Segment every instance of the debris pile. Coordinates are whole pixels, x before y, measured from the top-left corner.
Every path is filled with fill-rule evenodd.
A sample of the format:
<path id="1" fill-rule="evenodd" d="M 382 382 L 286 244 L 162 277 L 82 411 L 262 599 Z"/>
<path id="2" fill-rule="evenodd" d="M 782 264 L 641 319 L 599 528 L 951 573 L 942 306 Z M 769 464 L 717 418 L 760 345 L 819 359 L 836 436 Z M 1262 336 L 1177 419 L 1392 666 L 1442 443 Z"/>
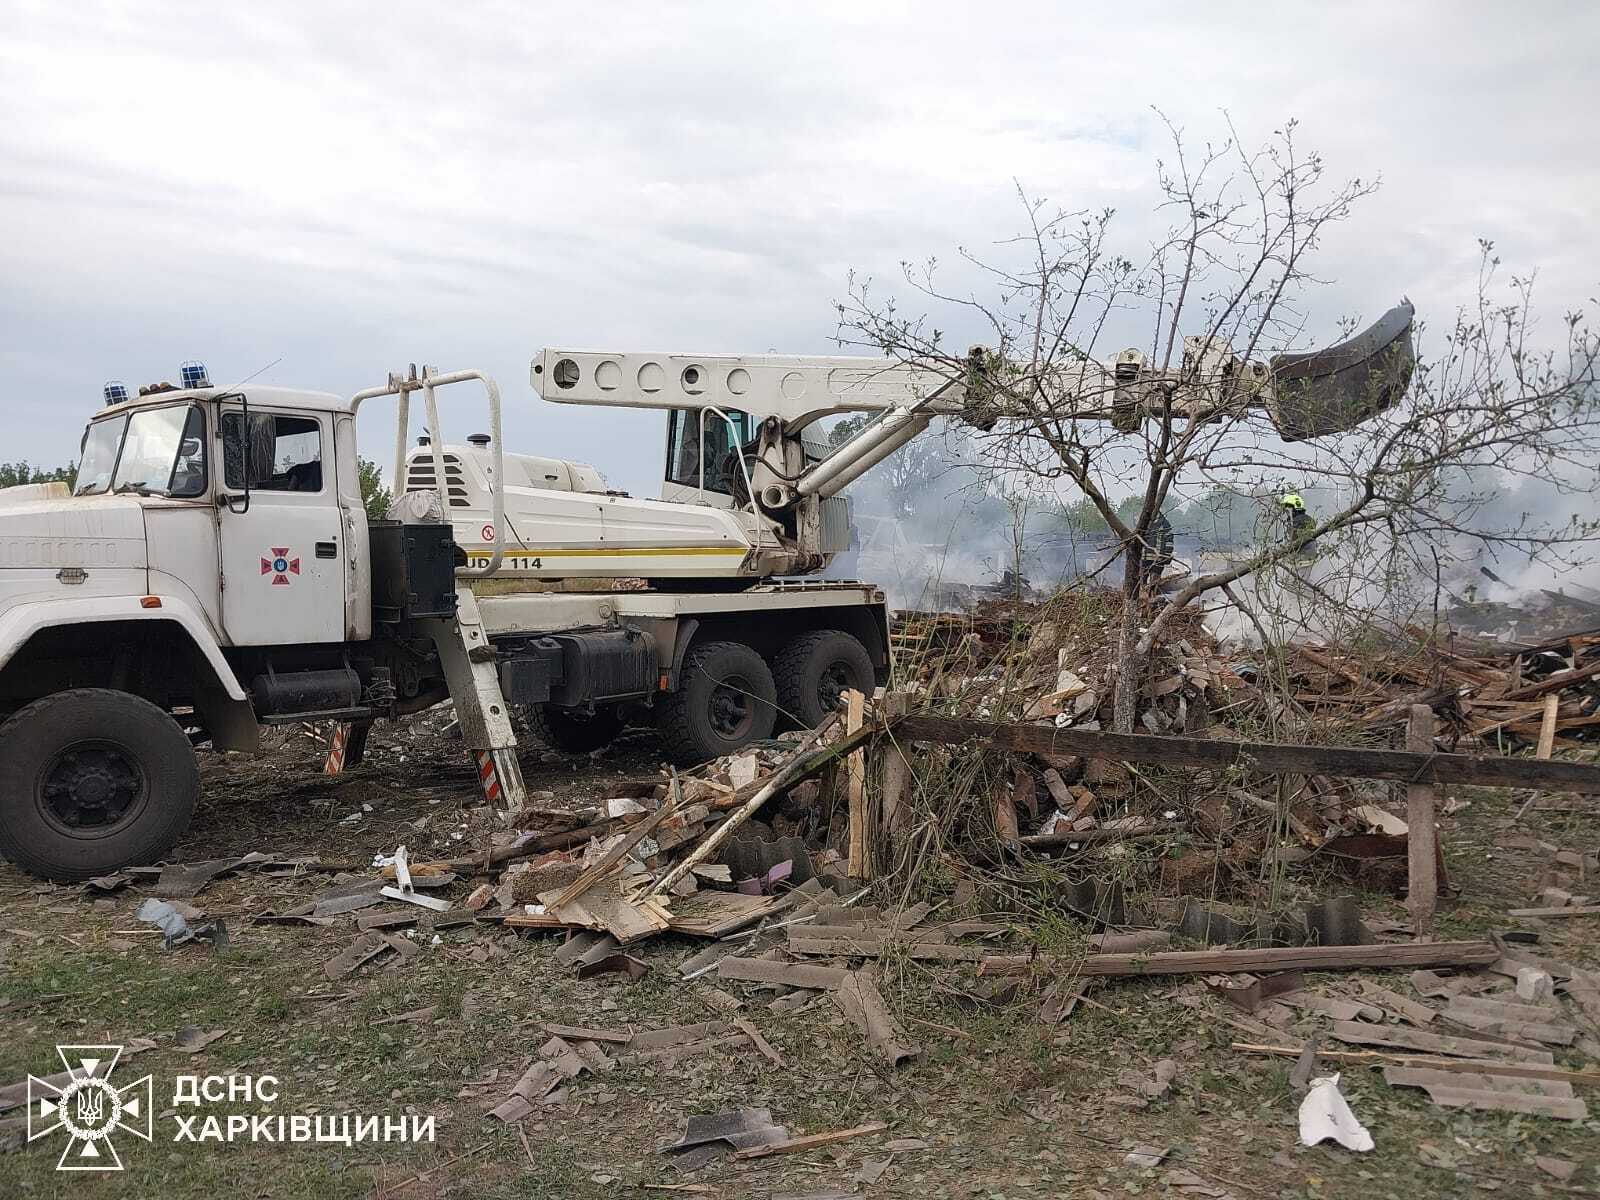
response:
<path id="1" fill-rule="evenodd" d="M 1300 645 L 1289 647 L 1289 677 L 1295 700 L 1313 714 L 1352 729 L 1372 729 L 1402 721 L 1409 704 L 1425 703 L 1444 719 L 1448 745 L 1471 741 L 1487 748 L 1535 747 L 1537 756 L 1546 759 L 1555 749 L 1578 748 L 1600 736 L 1600 631 L 1575 634 L 1548 641 L 1510 647 L 1470 644 L 1444 648 L 1417 630 L 1417 641 L 1384 653 L 1355 654 L 1347 650 Z"/>

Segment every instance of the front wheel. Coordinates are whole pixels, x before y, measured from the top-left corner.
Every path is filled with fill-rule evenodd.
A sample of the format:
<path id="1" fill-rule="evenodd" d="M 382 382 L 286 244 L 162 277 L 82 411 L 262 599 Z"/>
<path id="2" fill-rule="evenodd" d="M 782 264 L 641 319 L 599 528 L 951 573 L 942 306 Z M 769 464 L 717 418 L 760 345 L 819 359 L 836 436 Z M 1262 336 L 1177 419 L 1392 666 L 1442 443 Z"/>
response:
<path id="1" fill-rule="evenodd" d="M 160 708 L 133 694 L 107 689 L 75 689 L 40 699 L 18 711 L 0 727 L 0 853 L 28 872 L 54 880 L 75 881 L 158 860 L 170 850 L 191 822 L 199 794 L 199 773 L 191 744 L 178 724 Z"/>
<path id="2" fill-rule="evenodd" d="M 683 664 L 679 689 L 658 702 L 658 721 L 667 754 L 681 764 L 692 764 L 731 754 L 751 742 L 768 738 L 774 732 L 776 688 L 768 665 L 754 649 L 740 642 L 713 642 L 691 649 Z"/>

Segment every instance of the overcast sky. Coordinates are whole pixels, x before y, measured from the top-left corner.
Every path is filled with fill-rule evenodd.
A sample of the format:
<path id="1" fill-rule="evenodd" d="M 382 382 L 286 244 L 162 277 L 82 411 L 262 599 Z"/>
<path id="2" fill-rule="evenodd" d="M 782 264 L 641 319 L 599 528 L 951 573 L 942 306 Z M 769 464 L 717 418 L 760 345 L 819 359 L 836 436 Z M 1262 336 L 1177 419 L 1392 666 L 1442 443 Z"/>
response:
<path id="1" fill-rule="evenodd" d="M 202 358 L 221 385 L 281 359 L 260 380 L 350 393 L 409 361 L 490 369 L 505 391 L 512 448 L 594 462 L 619 486 L 655 492 L 664 417 L 546 406 L 528 387 L 528 361 L 542 346 L 826 352 L 849 270 L 892 278 L 897 263 L 996 240 L 1017 228 L 1013 179 L 1068 206 L 1112 206 L 1146 221 L 1164 137 L 1154 105 L 1199 139 L 1224 136 L 1222 109 L 1253 142 L 1292 116 L 1338 175 L 1383 178 L 1383 187 L 1324 249 L 1312 318 L 1330 331 L 1340 315 L 1374 316 L 1407 293 L 1428 318 L 1471 296 L 1479 235 L 1494 239 L 1509 265 L 1538 272 L 1547 321 L 1600 289 L 1597 4 L 1413 3 L 1140 5 L 872 4 L 360 4 L 28 3 L 0 0 L 0 459 L 69 460 L 105 379 L 173 379 L 181 359 Z M 365 451 L 385 459 L 393 435 L 364 419 Z M 474 413 L 445 427 L 456 440 L 484 423 Z"/>

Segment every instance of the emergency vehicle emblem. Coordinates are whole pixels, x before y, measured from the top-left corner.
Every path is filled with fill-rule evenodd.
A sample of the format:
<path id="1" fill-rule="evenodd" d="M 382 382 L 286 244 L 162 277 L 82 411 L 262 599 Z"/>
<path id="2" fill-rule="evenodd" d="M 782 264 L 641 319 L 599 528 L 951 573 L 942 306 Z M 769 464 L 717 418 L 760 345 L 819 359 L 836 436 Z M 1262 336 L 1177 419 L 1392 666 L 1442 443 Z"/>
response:
<path id="1" fill-rule="evenodd" d="M 271 583 L 274 586 L 290 584 L 289 575 L 299 575 L 301 570 L 299 557 L 289 558 L 289 548 L 271 548 L 272 558 L 260 558 L 260 574 L 273 576 Z"/>

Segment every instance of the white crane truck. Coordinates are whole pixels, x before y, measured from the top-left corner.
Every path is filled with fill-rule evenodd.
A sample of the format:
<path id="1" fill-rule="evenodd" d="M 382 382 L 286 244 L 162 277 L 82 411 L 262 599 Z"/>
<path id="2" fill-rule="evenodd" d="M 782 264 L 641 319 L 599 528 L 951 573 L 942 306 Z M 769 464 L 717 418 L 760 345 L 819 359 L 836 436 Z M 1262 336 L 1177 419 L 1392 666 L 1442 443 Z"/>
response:
<path id="1" fill-rule="evenodd" d="M 551 402 L 669 409 L 665 487 L 659 500 L 613 492 L 591 466 L 503 451 L 498 386 L 480 371 L 409 370 L 352 397 L 260 386 L 214 389 L 200 364 L 185 364 L 180 386 L 108 387 L 84 434 L 76 480 L 0 491 L 0 854 L 37 875 L 69 881 L 161 859 L 188 826 L 199 795 L 194 747 L 254 751 L 261 725 L 318 720 L 365 726 L 452 700 L 489 796 L 509 805 L 524 800 L 512 715 L 520 708 L 557 747 L 601 747 L 631 721 L 657 724 L 669 755 L 700 761 L 770 735 L 779 720 L 814 725 L 847 688 L 873 690 L 890 670 L 885 595 L 869 584 L 810 579 L 850 542 L 846 486 L 945 413 L 986 424 L 1007 417 L 991 373 L 1010 367 L 977 351 L 961 371 L 865 358 L 673 355 L 545 350 L 532 363 L 533 388 Z M 1361 336 L 1330 351 L 1255 364 L 1195 341 L 1180 371 L 1152 371 L 1136 351 L 1047 382 L 1048 401 L 1075 419 L 1203 418 L 1226 405 L 1265 407 L 1286 438 L 1342 430 L 1395 401 L 1409 374 L 1411 309 L 1403 304 Z M 390 520 L 369 521 L 359 484 L 355 420 L 364 403 L 390 397 L 398 408 Z M 487 396 L 489 432 L 454 446 L 442 441 L 438 392 L 475 381 Z M 643 579 L 641 589 L 474 594 L 474 579 Z M 817 420 L 846 411 L 881 414 L 841 448 L 825 455 Z M 410 447 L 410 400 L 420 393 L 430 437 Z"/>

